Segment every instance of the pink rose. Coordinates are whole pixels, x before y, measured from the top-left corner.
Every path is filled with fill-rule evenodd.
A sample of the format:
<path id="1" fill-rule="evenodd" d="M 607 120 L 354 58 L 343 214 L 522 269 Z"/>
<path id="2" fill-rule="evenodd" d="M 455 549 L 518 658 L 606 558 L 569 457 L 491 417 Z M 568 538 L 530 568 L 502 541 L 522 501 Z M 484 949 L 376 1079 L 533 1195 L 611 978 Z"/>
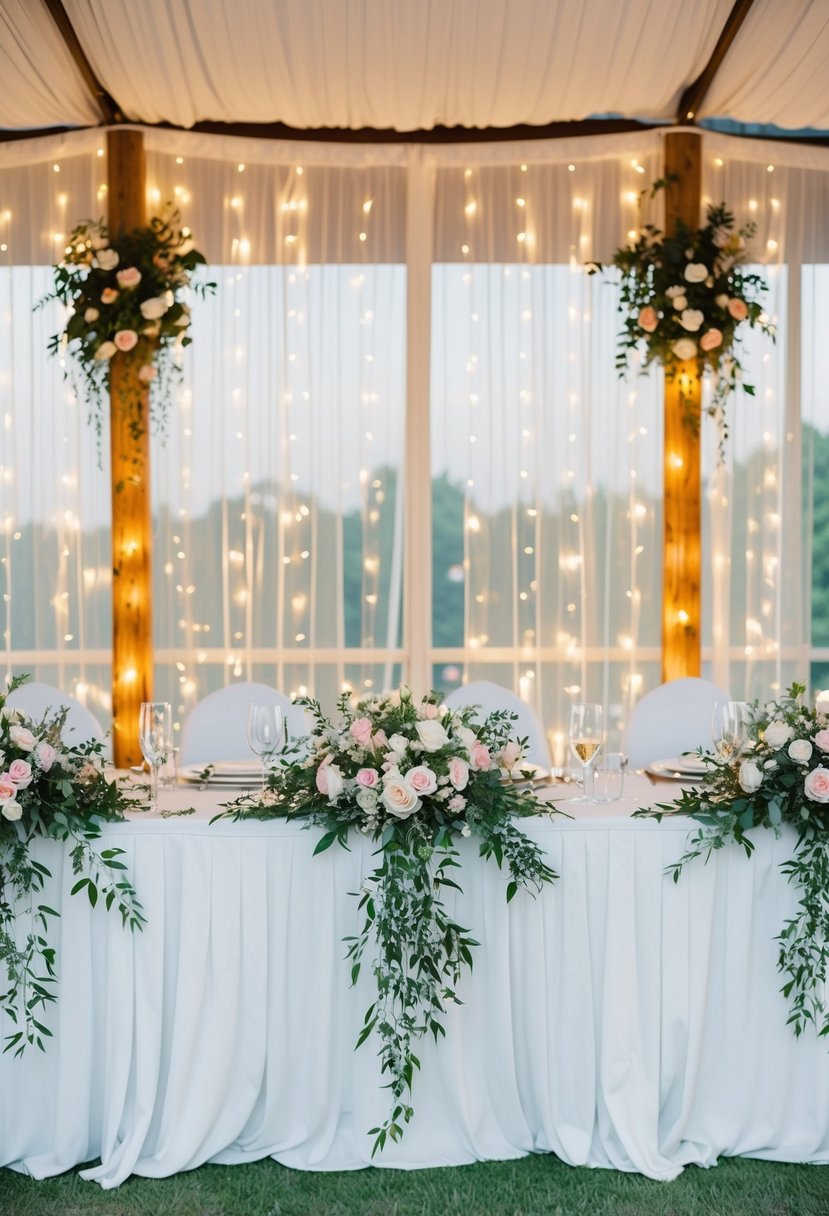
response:
<path id="1" fill-rule="evenodd" d="M 95 782 L 100 775 L 100 771 L 92 760 L 86 759 L 77 774 L 77 780 L 82 784 L 91 784 Z"/>
<path id="2" fill-rule="evenodd" d="M 27 787 L 31 784 L 32 778 L 32 769 L 30 763 L 21 759 L 15 759 L 9 766 L 8 775 L 18 789 L 22 789 Z"/>
<path id="3" fill-rule="evenodd" d="M 380 778 L 378 773 L 375 769 L 364 767 L 359 769 L 356 775 L 356 780 L 359 785 L 366 788 L 372 788 L 378 785 Z"/>
<path id="4" fill-rule="evenodd" d="M 700 339 L 699 345 L 703 351 L 707 351 L 712 350 L 721 345 L 722 341 L 722 332 L 715 328 L 706 331 Z"/>
<path id="5" fill-rule="evenodd" d="M 745 320 L 748 315 L 748 307 L 745 301 L 740 298 L 732 298 L 728 300 L 727 310 L 733 319 L 740 321 Z"/>
<path id="6" fill-rule="evenodd" d="M 150 364 L 146 364 L 141 366 L 138 372 L 138 378 L 144 383 L 150 383 L 156 378 L 157 374 L 156 368 Z"/>
<path id="7" fill-rule="evenodd" d="M 118 350 L 123 352 L 127 352 L 131 350 L 137 345 L 138 339 L 137 333 L 133 330 L 118 330 L 114 337 L 114 342 Z"/>
<path id="8" fill-rule="evenodd" d="M 502 751 L 501 760 L 501 766 L 509 771 L 513 769 L 522 759 L 522 751 L 517 742 L 513 740 L 509 740 Z"/>
<path id="9" fill-rule="evenodd" d="M 372 745 L 375 750 L 380 750 L 388 747 L 388 740 L 384 731 L 380 729 L 372 736 Z"/>
<path id="10" fill-rule="evenodd" d="M 829 752 L 829 728 L 824 728 L 817 733 L 814 737 L 813 740 L 816 746 L 822 751 Z"/>
<path id="11" fill-rule="evenodd" d="M 491 765 L 491 756 L 488 748 L 481 741 L 476 741 L 470 751 L 470 765 L 473 770 L 486 771 L 490 769 Z"/>
<path id="12" fill-rule="evenodd" d="M 113 304 L 118 297 L 119 292 L 115 289 L 107 287 L 102 290 L 101 297 L 101 302 L 105 305 Z"/>
<path id="13" fill-rule="evenodd" d="M 366 747 L 370 746 L 372 737 L 372 724 L 369 718 L 364 717 L 354 720 L 351 724 L 350 729 L 350 733 L 353 739 L 362 746 Z"/>
<path id="14" fill-rule="evenodd" d="M 57 753 L 54 747 L 50 744 L 46 742 L 40 742 L 35 749 L 33 754 L 42 772 L 49 772 L 57 757 Z"/>
<path id="15" fill-rule="evenodd" d="M 422 708 L 421 712 L 422 718 L 432 720 L 436 719 L 438 716 L 438 707 L 431 703 L 426 703 Z"/>
<path id="16" fill-rule="evenodd" d="M 31 752 L 35 746 L 36 742 L 35 736 L 30 729 L 20 725 L 16 724 L 9 727 L 9 737 L 11 742 L 20 749 L 26 752 Z"/>
<path id="17" fill-rule="evenodd" d="M 449 801 L 447 805 L 450 810 L 457 811 L 463 810 L 466 806 L 466 800 L 461 794 L 455 794 Z"/>
<path id="18" fill-rule="evenodd" d="M 406 819 L 415 813 L 421 807 L 421 800 L 406 782 L 399 779 L 391 780 L 385 787 L 381 799 L 387 812 L 399 819 Z"/>
<path id="19" fill-rule="evenodd" d="M 13 799 L 17 792 L 17 786 L 7 771 L 0 774 L 0 802 L 4 802 Z"/>
<path id="20" fill-rule="evenodd" d="M 655 309 L 651 306 L 645 306 L 640 311 L 638 317 L 638 324 L 645 332 L 650 333 L 654 332 L 658 325 L 658 316 Z"/>
<path id="21" fill-rule="evenodd" d="M 804 790 L 807 797 L 814 802 L 829 803 L 829 769 L 818 766 L 807 775 L 804 782 Z"/>
<path id="22" fill-rule="evenodd" d="M 449 779 L 454 789 L 459 791 L 464 789 L 468 782 L 469 766 L 461 757 L 453 757 L 449 760 L 448 771 Z"/>
<path id="23" fill-rule="evenodd" d="M 140 271 L 134 267 L 129 267 L 118 271 L 116 274 L 116 279 L 120 287 L 124 289 L 134 289 L 140 283 L 142 276 Z"/>
<path id="24" fill-rule="evenodd" d="M 433 793 L 437 790 L 437 779 L 435 774 L 428 766 L 423 765 L 414 767 L 406 772 L 404 780 L 416 794 L 423 796 Z"/>

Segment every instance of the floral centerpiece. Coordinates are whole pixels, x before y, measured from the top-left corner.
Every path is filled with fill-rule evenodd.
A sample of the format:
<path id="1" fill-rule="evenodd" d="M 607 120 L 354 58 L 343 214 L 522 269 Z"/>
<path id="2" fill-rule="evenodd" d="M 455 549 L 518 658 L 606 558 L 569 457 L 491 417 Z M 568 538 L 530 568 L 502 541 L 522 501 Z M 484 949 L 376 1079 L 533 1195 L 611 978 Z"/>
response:
<path id="1" fill-rule="evenodd" d="M 76 880 L 71 894 L 85 890 L 93 907 L 100 896 L 108 910 L 115 904 L 125 924 L 135 931 L 145 920 L 118 848 L 97 849 L 101 821 L 119 820 L 130 803 L 104 775 L 100 740 L 74 745 L 64 739 L 65 708 L 36 722 L 19 709 L 6 705 L 6 695 L 0 695 L 0 970 L 1 1012 L 17 1027 L 6 1038 L 6 1049 L 19 1054 L 31 1043 L 43 1049 L 43 1038 L 52 1034 L 43 1020 L 45 1008 L 56 999 L 57 969 L 56 949 L 48 943 L 49 921 L 60 913 L 38 899 L 51 872 L 31 854 L 31 844 L 37 837 L 72 842 L 71 861 Z M 9 694 L 29 678 L 20 675 L 9 682 Z"/>
<path id="2" fill-rule="evenodd" d="M 389 1138 L 398 1139 L 414 1113 L 409 1100 L 415 1070 L 420 1067 L 414 1048 L 418 1036 L 445 1034 L 441 1016 L 447 1002 L 458 1002 L 457 989 L 464 967 L 471 967 L 476 940 L 450 916 L 442 897 L 446 889 L 458 890 L 456 837 L 477 836 L 481 855 L 509 868 L 506 898 L 510 901 L 521 887 L 535 892 L 556 878 L 539 848 L 520 831 L 519 819 L 540 809 L 533 795 L 509 776 L 519 774 L 523 741 L 510 737 L 514 714 L 494 711 L 482 723 L 475 720 L 475 708 L 448 709 L 434 692 L 417 701 L 406 685 L 394 693 L 352 704 L 347 693 L 340 700 L 337 726 L 324 716 L 317 701 L 303 700 L 315 720 L 310 738 L 296 742 L 272 774 L 265 794 L 247 795 L 226 806 L 228 816 L 302 818 L 323 829 L 315 854 L 337 843 L 346 848 L 350 831 L 357 830 L 378 843 L 378 864 L 364 882 L 358 897 L 363 920 L 359 933 L 347 940 L 352 982 L 356 982 L 367 950 L 371 958 L 377 996 L 367 1011 L 357 1047 L 374 1032 L 379 1040 L 379 1055 L 391 1095 L 391 1111 L 382 1125 L 371 1129 L 376 1153 Z"/>
<path id="3" fill-rule="evenodd" d="M 796 914 L 783 925 L 779 938 L 778 968 L 785 978 L 782 993 L 791 1000 L 789 1021 L 798 1036 L 810 1021 L 821 1035 L 829 1035 L 829 1015 L 825 989 L 829 959 L 829 717 L 802 704 L 805 685 L 794 683 L 780 700 L 753 706 L 749 749 L 739 758 L 727 762 L 705 753 L 707 771 L 700 788 L 685 790 L 675 804 L 658 807 L 656 817 L 667 811 L 682 811 L 701 823 L 683 856 L 670 868 L 676 882 L 687 862 L 710 853 L 732 840 L 743 846 L 749 857 L 755 847 L 748 833 L 758 827 L 769 828 L 779 835 L 783 825 L 788 824 L 798 832 L 793 857 L 781 866 L 789 880 L 801 890 Z"/>
<path id="4" fill-rule="evenodd" d="M 706 225 L 694 231 L 678 219 L 673 234 L 666 234 L 653 224 L 643 224 L 634 242 L 615 251 L 611 263 L 620 273 L 620 311 L 623 316 L 616 361 L 617 368 L 623 375 L 634 352 L 644 348 L 643 373 L 655 362 L 662 364 L 669 379 L 674 379 L 684 363 L 695 363 L 700 380 L 707 371 L 713 380 L 713 394 L 707 412 L 720 422 L 722 440 L 727 434 L 724 413 L 725 402 L 739 383 L 746 394 L 754 395 L 754 387 L 743 379 L 743 368 L 739 357 L 740 329 L 746 324 L 773 336 L 775 332 L 757 297 L 768 288 L 760 275 L 745 270 L 749 239 L 755 234 L 755 225 L 749 222 L 736 230 L 734 214 L 723 204 L 708 206 Z M 669 184 L 670 178 L 655 183 L 648 193 L 652 196 Z M 689 399 L 683 394 L 691 424 L 698 425 L 698 416 L 691 410 Z M 588 274 L 607 269 L 599 263 L 589 263 Z"/>
<path id="5" fill-rule="evenodd" d="M 179 211 L 172 210 L 152 218 L 147 226 L 114 237 L 103 221 L 83 221 L 71 233 L 63 261 L 54 267 L 54 289 L 39 301 L 39 308 L 56 299 L 70 311 L 65 327 L 50 338 L 48 349 L 52 355 L 67 350 L 79 370 L 89 403 L 90 417 L 100 436 L 103 394 L 110 386 L 111 360 L 120 352 L 137 360 L 139 381 L 151 386 L 151 400 L 162 428 L 173 378 L 179 373 L 178 353 L 192 341 L 188 332 L 192 318 L 187 297 L 191 287 L 200 295 L 215 291 L 215 283 L 193 280 L 193 273 L 206 259 L 193 245 L 189 229 L 181 226 Z M 140 428 L 140 420 L 133 419 L 132 425 Z"/>

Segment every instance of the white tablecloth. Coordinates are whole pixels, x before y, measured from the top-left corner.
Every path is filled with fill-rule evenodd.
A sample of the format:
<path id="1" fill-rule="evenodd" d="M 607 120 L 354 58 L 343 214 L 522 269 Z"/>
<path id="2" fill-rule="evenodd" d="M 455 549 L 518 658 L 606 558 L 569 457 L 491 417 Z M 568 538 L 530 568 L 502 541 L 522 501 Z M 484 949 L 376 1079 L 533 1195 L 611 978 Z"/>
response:
<path id="1" fill-rule="evenodd" d="M 811 1033 L 797 1041 L 787 1025 L 773 940 L 797 898 L 778 870 L 793 841 L 759 832 L 752 860 L 735 847 L 690 866 L 677 886 L 663 872 L 682 852 L 688 820 L 634 821 L 624 816 L 631 806 L 672 797 L 671 787 L 651 788 L 632 779 L 626 803 L 580 810 L 572 821 L 535 818 L 525 827 L 547 850 L 561 881 L 536 899 L 522 893 L 505 904 L 506 874 L 478 859 L 475 841 L 462 841 L 463 865 L 455 915 L 481 943 L 459 1005 L 446 1011 L 447 1039 L 422 1043 L 413 1099 L 416 1114 L 402 1141 L 371 1162 L 369 1129 L 385 1117 L 386 1099 L 372 1042 L 352 1050 L 372 995 L 370 969 L 352 990 L 341 938 L 358 926 L 356 892 L 372 861 L 367 841 L 312 857 L 315 834 L 280 821 L 207 824 L 217 795 L 183 790 L 165 794 L 166 806 L 198 805 L 194 818 L 139 818 L 107 830 L 105 839 L 123 848 L 149 921 L 143 934 L 122 930 L 119 917 L 68 893 L 73 881 L 64 848 L 49 843 L 37 847 L 55 877 L 46 901 L 62 911 L 53 931 L 60 951 L 60 1001 L 48 1015 L 56 1033 L 44 1052 L 0 1056 L 0 1162 L 44 1178 L 100 1156 L 87 1175 L 112 1188 L 132 1173 L 159 1178 L 212 1161 L 232 1164 L 271 1155 L 288 1166 L 314 1170 L 451 1165 L 552 1151 L 567 1163 L 611 1167 L 669 1180 L 687 1163 L 712 1164 L 720 1154 L 815 1162 L 829 1161 L 829 1053 Z"/>

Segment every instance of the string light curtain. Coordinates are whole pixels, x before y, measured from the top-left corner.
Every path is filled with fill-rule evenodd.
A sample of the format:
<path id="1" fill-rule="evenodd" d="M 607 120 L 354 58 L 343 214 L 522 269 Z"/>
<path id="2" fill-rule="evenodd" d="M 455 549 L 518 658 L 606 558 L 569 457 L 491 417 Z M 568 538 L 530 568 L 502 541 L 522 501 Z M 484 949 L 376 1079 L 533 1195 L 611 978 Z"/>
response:
<path id="1" fill-rule="evenodd" d="M 70 230 L 80 218 L 101 216 L 106 210 L 106 159 L 100 133 L 94 131 L 0 145 L 0 637 L 5 671 L 26 671 L 79 697 L 105 723 L 111 711 L 111 576 L 108 443 L 99 446 L 94 432 L 87 424 L 85 407 L 64 375 L 65 360 L 47 357 L 47 341 L 64 321 L 57 306 L 33 312 L 33 305 L 52 285 L 51 265 L 61 258 Z"/>
<path id="2" fill-rule="evenodd" d="M 704 638 L 716 682 L 742 698 L 765 697 L 809 676 L 812 653 L 812 546 L 814 501 L 826 471 L 814 462 L 815 446 L 829 434 L 829 402 L 822 334 L 829 296 L 826 268 L 829 263 L 829 154 L 827 150 L 709 135 L 704 140 L 703 193 L 707 202 L 728 201 L 740 224 L 750 219 L 758 225 L 751 247 L 769 287 L 765 302 L 777 329 L 776 343 L 750 332 L 746 345 L 746 380 L 755 386 L 755 397 L 738 393 L 728 406 L 730 437 L 725 465 L 717 464 L 714 428 L 707 428 L 704 457 L 706 565 L 710 573 L 705 589 Z"/>
<path id="3" fill-rule="evenodd" d="M 261 680 L 291 693 L 315 695 L 329 707 L 343 687 L 384 689 L 400 677 L 402 660 L 403 540 L 402 486 L 406 339 L 406 152 L 401 149 L 350 149 L 147 133 L 149 209 L 177 203 L 208 259 L 219 292 L 194 310 L 192 357 L 185 359 L 184 379 L 166 436 L 157 435 L 152 457 L 155 534 L 155 627 L 158 693 L 174 702 L 179 719 L 208 691 L 234 679 Z"/>
<path id="4" fill-rule="evenodd" d="M 606 259 L 641 222 L 640 195 L 660 174 L 661 139 L 649 134 L 591 141 L 461 148 L 438 164 L 433 308 L 432 445 L 434 478 L 460 504 L 455 513 L 456 542 L 443 569 L 435 569 L 434 617 L 441 632 L 435 678 L 441 687 L 463 678 L 488 679 L 516 688 L 551 728 L 556 760 L 563 761 L 570 700 L 597 700 L 608 706 L 611 741 L 616 741 L 630 705 L 659 679 L 660 635 L 662 376 L 618 378 L 613 365 L 618 326 L 617 289 L 603 277 L 587 277 L 585 262 Z M 442 605 L 452 595 L 464 605 L 449 637 Z M 436 510 L 435 552 L 446 550 L 439 542 Z"/>

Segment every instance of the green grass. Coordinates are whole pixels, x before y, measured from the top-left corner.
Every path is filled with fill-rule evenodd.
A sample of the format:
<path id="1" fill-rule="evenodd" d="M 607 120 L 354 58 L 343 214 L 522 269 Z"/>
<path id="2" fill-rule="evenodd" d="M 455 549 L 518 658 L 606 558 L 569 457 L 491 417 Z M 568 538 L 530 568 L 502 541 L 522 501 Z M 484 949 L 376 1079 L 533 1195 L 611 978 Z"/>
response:
<path id="1" fill-rule="evenodd" d="M 569 1168 L 550 1156 L 536 1156 L 517 1161 L 421 1171 L 366 1170 L 354 1173 L 321 1174 L 290 1171 L 269 1160 L 233 1167 L 208 1166 L 165 1180 L 130 1179 L 118 1190 L 107 1192 L 71 1173 L 40 1183 L 0 1169 L 0 1216 L 282 1216 L 829 1216 L 829 1169 L 819 1166 L 774 1164 L 743 1159 L 724 1159 L 716 1169 L 687 1168 L 678 1180 L 668 1184 L 610 1171 Z"/>

